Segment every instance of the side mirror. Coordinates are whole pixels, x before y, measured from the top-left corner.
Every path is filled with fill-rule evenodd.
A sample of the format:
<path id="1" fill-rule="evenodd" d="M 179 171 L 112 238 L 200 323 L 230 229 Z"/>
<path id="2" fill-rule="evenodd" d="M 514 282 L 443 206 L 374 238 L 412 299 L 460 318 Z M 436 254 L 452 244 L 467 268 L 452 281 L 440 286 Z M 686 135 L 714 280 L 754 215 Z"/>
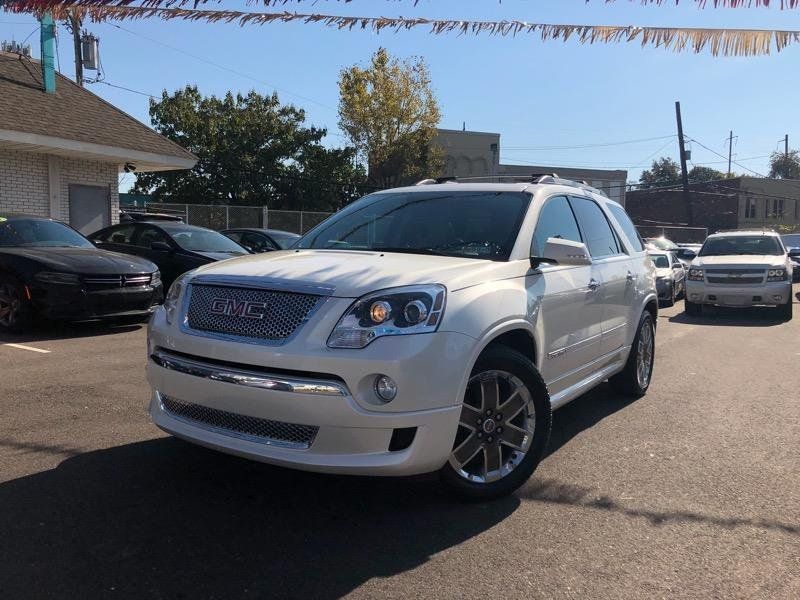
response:
<path id="1" fill-rule="evenodd" d="M 150 247 L 152 250 L 160 252 L 172 252 L 172 247 L 168 244 L 164 242 L 156 241 L 150 243 Z"/>
<path id="2" fill-rule="evenodd" d="M 789 250 L 788 255 L 789 256 L 795 258 L 796 258 L 800 257 L 800 248 L 793 248 Z"/>
<path id="3" fill-rule="evenodd" d="M 676 263 L 672 265 L 673 270 L 674 269 L 683 269 L 684 267 L 685 266 L 681 263 Z"/>
<path id="4" fill-rule="evenodd" d="M 591 265 L 591 258 L 585 244 L 578 242 L 557 238 L 548 238 L 543 252 L 544 256 L 540 257 L 532 256 L 530 260 L 532 268 L 537 268 L 543 263 L 562 265 L 581 266 Z"/>

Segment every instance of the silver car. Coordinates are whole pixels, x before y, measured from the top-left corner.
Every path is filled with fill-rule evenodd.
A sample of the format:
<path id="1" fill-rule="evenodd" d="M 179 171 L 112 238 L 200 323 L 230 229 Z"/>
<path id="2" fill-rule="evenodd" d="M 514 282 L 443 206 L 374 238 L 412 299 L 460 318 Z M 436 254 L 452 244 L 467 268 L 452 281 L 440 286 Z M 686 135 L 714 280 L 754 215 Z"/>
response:
<path id="1" fill-rule="evenodd" d="M 671 252 L 665 252 L 649 251 L 648 253 L 656 268 L 656 284 L 659 302 L 664 306 L 673 306 L 676 300 L 685 296 L 685 286 L 686 272 L 683 263 Z"/>

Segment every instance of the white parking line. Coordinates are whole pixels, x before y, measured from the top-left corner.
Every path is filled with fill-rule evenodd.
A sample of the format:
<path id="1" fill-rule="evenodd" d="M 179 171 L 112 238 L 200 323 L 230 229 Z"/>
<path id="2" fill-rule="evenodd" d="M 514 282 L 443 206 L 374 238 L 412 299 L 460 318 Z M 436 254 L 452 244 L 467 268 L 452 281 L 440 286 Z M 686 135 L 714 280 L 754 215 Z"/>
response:
<path id="1" fill-rule="evenodd" d="M 52 351 L 32 347 L 30 346 L 19 344 L 10 343 L 1 344 L 4 346 L 40 353 L 49 353 Z"/>

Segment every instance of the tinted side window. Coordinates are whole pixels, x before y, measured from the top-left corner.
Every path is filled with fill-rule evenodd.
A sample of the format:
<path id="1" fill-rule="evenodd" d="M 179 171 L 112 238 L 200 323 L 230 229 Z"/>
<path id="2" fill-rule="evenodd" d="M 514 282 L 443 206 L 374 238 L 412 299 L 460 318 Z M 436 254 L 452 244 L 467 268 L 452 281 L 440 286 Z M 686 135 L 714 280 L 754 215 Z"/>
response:
<path id="1" fill-rule="evenodd" d="M 92 236 L 100 241 L 118 244 L 131 244 L 134 231 L 134 225 L 127 225 L 125 226 L 117 227 L 107 231 L 100 236 Z"/>
<path id="2" fill-rule="evenodd" d="M 548 238 L 559 238 L 578 242 L 582 241 L 575 217 L 566 198 L 561 196 L 549 199 L 541 210 L 532 242 L 531 256 L 544 256 L 544 249 Z"/>
<path id="3" fill-rule="evenodd" d="M 143 228 L 139 234 L 136 245 L 146 248 L 151 248 L 152 242 L 161 242 L 169 244 L 169 240 L 166 235 L 156 228 L 151 226 L 148 226 Z"/>
<path id="4" fill-rule="evenodd" d="M 225 232 L 224 235 L 234 241 L 238 243 L 241 243 L 242 233 L 240 232 Z"/>
<path id="5" fill-rule="evenodd" d="M 276 249 L 273 243 L 263 235 L 257 234 L 250 232 L 244 232 L 242 236 L 241 244 L 252 251 L 261 252 Z"/>
<path id="6" fill-rule="evenodd" d="M 619 254 L 620 250 L 615 236 L 604 213 L 594 201 L 583 198 L 573 197 L 570 200 L 589 251 L 593 258 L 600 258 Z"/>
<path id="7" fill-rule="evenodd" d="M 620 206 L 609 204 L 608 206 L 612 214 L 613 214 L 632 246 L 632 251 L 636 252 L 640 252 L 644 250 L 642 241 L 635 226 L 624 209 Z"/>

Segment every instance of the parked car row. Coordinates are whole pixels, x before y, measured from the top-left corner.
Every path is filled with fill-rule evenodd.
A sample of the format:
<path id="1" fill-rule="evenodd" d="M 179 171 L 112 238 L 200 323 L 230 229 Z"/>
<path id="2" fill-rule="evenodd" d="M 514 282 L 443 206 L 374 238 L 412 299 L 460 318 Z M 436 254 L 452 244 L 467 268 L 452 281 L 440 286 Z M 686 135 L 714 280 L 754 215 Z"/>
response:
<path id="1" fill-rule="evenodd" d="M 140 321 L 146 319 L 163 300 L 165 290 L 183 273 L 209 263 L 255 252 L 278 250 L 287 247 L 300 236 L 286 232 L 253 229 L 225 232 L 230 234 L 246 232 L 254 239 L 262 234 L 269 243 L 241 245 L 229 236 L 212 230 L 184 224 L 180 219 L 154 217 L 153 221 L 139 220 L 140 212 L 138 216 L 85 237 L 64 223 L 47 218 L 17 214 L 0 214 L 0 330 L 22 331 L 41 319 L 76 321 L 97 320 Z"/>
<path id="2" fill-rule="evenodd" d="M 672 257 L 683 262 L 686 273 L 684 288 L 685 312 L 691 315 L 699 315 L 704 305 L 745 307 L 754 306 L 771 306 L 782 320 L 791 320 L 793 311 L 792 282 L 800 281 L 800 234 L 788 234 L 781 236 L 773 231 L 763 229 L 751 231 L 739 230 L 709 235 L 703 244 L 677 244 L 665 238 L 645 238 L 652 259 L 665 266 L 660 271 L 659 298 L 669 306 L 673 304 L 666 267 Z M 672 291 L 678 288 L 676 281 L 672 286 Z"/>

